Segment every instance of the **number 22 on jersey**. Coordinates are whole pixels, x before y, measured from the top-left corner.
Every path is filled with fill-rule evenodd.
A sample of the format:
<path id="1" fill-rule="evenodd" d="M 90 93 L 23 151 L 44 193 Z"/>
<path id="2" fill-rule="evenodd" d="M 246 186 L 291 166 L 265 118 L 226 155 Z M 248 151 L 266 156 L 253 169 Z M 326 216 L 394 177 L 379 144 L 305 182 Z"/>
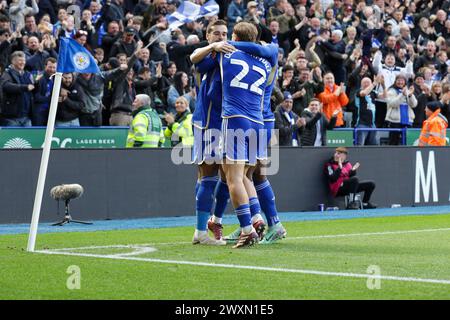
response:
<path id="1" fill-rule="evenodd" d="M 242 67 L 242 70 L 231 80 L 230 85 L 232 87 L 237 87 L 245 90 L 249 89 L 249 84 L 243 81 L 246 76 L 249 72 L 249 67 L 248 63 L 242 60 L 232 58 L 229 63 L 233 65 L 238 65 Z M 252 65 L 252 69 L 261 75 L 259 79 L 250 85 L 250 91 L 251 91 L 259 95 L 263 95 L 263 91 L 260 86 L 265 83 L 266 79 L 266 74 L 265 70 L 257 66 Z"/>

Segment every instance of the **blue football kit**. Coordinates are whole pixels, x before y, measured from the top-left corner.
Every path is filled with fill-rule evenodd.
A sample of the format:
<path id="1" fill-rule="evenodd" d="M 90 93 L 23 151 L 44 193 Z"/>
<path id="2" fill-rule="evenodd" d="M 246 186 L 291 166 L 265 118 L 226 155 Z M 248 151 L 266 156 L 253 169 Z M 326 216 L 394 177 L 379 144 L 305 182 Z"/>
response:
<path id="1" fill-rule="evenodd" d="M 200 164 L 206 161 L 209 163 L 215 162 L 223 157 L 214 149 L 219 148 L 220 133 L 222 122 L 221 114 L 222 112 L 222 90 L 220 70 L 218 66 L 214 61 L 210 55 L 196 65 L 195 75 L 194 77 L 196 85 L 197 94 L 196 107 L 193 114 L 194 137 L 193 158 L 194 163 Z"/>
<path id="2" fill-rule="evenodd" d="M 267 150 L 271 137 L 275 119 L 271 107 L 271 94 L 276 83 L 278 64 L 278 45 L 274 44 L 264 45 L 259 45 L 254 43 L 242 42 L 236 42 L 232 41 L 229 43 L 237 48 L 253 55 L 266 58 L 269 62 L 272 68 L 268 77 L 264 92 L 262 113 L 264 124 L 264 130 L 259 134 L 258 143 L 258 159 L 267 159 Z"/>
<path id="3" fill-rule="evenodd" d="M 263 127 L 263 99 L 268 77 L 269 77 L 272 67 L 270 63 L 267 59 L 260 57 L 251 55 L 242 51 L 238 50 L 232 53 L 219 55 L 219 61 L 222 78 L 223 106 L 222 114 L 223 120 L 222 126 L 223 148 L 223 153 L 229 160 L 238 161 L 244 161 L 251 165 L 255 165 L 258 154 L 258 138 L 259 132 Z"/>

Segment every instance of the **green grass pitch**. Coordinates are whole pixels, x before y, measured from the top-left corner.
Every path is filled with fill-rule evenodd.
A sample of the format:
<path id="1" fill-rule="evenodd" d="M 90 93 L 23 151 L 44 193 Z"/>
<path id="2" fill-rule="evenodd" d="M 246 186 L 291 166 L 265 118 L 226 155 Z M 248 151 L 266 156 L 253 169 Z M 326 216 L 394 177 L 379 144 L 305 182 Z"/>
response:
<path id="1" fill-rule="evenodd" d="M 59 254 L 29 253 L 25 251 L 27 235 L 0 235 L 0 299 L 255 299 L 272 300 L 309 299 L 450 299 L 450 214 L 442 215 L 315 221 L 285 223 L 289 237 L 275 244 L 235 250 L 231 246 L 221 247 L 194 246 L 190 243 L 193 227 L 110 231 L 37 234 L 37 249 Z M 67 282 L 72 275 L 66 271 L 71 266 L 77 266 L 79 270 L 79 289 L 68 289 Z M 370 266 L 380 271 L 381 279 L 369 278 L 368 270 Z M 225 233 L 232 231 L 235 226 L 226 226 Z M 62 248 L 79 248 L 56 251 Z"/>

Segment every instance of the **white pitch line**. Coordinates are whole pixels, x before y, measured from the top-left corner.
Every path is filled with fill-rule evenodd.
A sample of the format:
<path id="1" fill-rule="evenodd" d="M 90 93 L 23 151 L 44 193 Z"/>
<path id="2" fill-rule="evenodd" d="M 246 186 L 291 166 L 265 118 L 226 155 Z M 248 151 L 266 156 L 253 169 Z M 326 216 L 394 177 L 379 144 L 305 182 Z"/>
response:
<path id="1" fill-rule="evenodd" d="M 391 235 L 429 232 L 450 231 L 450 228 L 438 228 L 436 229 L 423 229 L 409 230 L 391 231 L 381 232 L 359 233 L 342 234 L 328 235 L 314 235 L 310 236 L 288 237 L 282 241 L 291 240 L 314 239 L 350 237 L 359 236 Z M 187 244 L 191 244 L 191 242 L 185 241 L 183 242 L 178 242 L 150 243 L 127 245 L 116 245 L 94 246 L 90 246 L 70 248 L 59 248 L 51 249 L 51 251 L 61 251 L 86 250 L 102 249 L 115 248 L 133 248 L 143 246 L 173 245 Z"/>
<path id="2" fill-rule="evenodd" d="M 155 242 L 155 243 L 136 244 L 128 245 L 116 245 L 94 246 L 77 247 L 69 248 L 61 248 L 49 249 L 47 250 L 55 251 L 59 251 L 64 252 L 64 251 L 85 250 L 105 249 L 116 248 L 135 248 L 148 246 L 165 245 L 191 244 L 190 243 L 192 242 L 172 242 L 160 243 Z M 48 249 L 43 249 L 46 250 Z"/>
<path id="3" fill-rule="evenodd" d="M 402 234 L 417 233 L 431 232 L 446 231 L 450 231 L 450 228 L 440 228 L 436 229 L 423 229 L 415 230 L 393 231 L 380 232 L 360 233 L 345 234 L 327 235 L 306 236 L 294 237 L 289 237 L 285 239 L 287 240 L 291 240 L 310 239 L 333 238 L 345 237 L 360 236 L 365 236 L 388 235 Z"/>
<path id="4" fill-rule="evenodd" d="M 170 264 L 186 265 L 210 267 L 217 267 L 233 269 L 240 269 L 264 271 L 290 273 L 307 274 L 325 276 L 349 277 L 354 278 L 368 278 L 388 280 L 408 282 L 412 282 L 429 283 L 450 285 L 450 280 L 438 279 L 429 279 L 409 277 L 386 276 L 382 275 L 373 276 L 368 274 L 347 273 L 341 272 L 331 272 L 314 270 L 290 269 L 266 267 L 242 265 L 226 264 L 219 264 L 203 262 L 176 260 L 169 260 L 146 258 L 141 258 L 128 256 L 110 255 L 106 255 L 88 254 L 68 252 L 54 251 L 40 250 L 34 252 L 53 255 L 61 255 L 74 256 L 98 258 L 120 260 L 142 261 L 147 262 Z"/>

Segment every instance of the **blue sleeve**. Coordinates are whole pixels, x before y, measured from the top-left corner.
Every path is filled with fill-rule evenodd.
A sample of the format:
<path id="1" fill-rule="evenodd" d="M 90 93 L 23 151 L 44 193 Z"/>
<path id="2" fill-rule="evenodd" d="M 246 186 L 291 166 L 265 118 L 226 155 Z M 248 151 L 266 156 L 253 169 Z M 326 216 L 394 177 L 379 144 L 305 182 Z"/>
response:
<path id="1" fill-rule="evenodd" d="M 208 56 L 206 56 L 203 60 L 196 64 L 195 63 L 196 71 L 202 74 L 206 73 L 211 70 L 218 66 L 217 55 L 213 58 L 210 53 Z"/>
<path id="2" fill-rule="evenodd" d="M 247 53 L 255 55 L 263 58 L 268 59 L 272 66 L 276 65 L 278 61 L 278 45 L 275 44 L 261 45 L 251 42 L 233 41 L 229 41 L 229 43 L 238 49 Z"/>

